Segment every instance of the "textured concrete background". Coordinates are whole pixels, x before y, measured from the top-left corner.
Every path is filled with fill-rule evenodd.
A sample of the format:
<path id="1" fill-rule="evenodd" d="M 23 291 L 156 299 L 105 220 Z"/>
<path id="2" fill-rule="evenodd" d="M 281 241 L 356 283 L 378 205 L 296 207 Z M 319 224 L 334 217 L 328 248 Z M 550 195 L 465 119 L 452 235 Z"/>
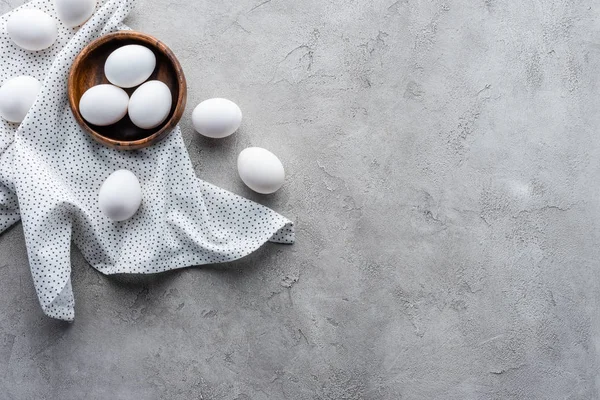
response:
<path id="1" fill-rule="evenodd" d="M 89 267 L 75 249 L 73 255 L 77 321 L 71 325 L 44 318 L 35 297 L 20 224 L 0 238 L 0 398 L 6 399 L 596 399 L 600 397 L 599 347 L 600 343 L 600 224 L 600 146 L 599 135 L 600 4 L 591 1 L 287 0 L 144 0 L 127 21 L 130 26 L 162 38 L 180 58 L 189 80 L 189 105 L 182 123 L 184 135 L 199 177 L 270 206 L 298 222 L 297 245 L 267 245 L 252 256 L 231 264 L 183 270 L 151 277 L 104 277 Z M 264 197 L 252 194 L 238 180 L 235 163 L 238 152 L 250 144 L 266 147 L 282 158 L 288 173 L 286 185 L 277 195 Z M 223 141 L 202 140 L 191 130 L 190 117 L 194 104 L 217 95 L 239 102 L 245 116 L 242 131 Z M 17 0 L 2 0 L 1 13 L 24 2 Z"/>

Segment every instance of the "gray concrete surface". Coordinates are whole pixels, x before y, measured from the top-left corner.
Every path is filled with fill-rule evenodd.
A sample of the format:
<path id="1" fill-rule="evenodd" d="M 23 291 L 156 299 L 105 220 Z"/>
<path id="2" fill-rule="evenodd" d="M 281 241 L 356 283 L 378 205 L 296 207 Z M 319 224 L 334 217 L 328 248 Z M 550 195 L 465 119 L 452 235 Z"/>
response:
<path id="1" fill-rule="evenodd" d="M 180 58 L 189 80 L 189 105 L 183 121 L 184 137 L 201 178 L 270 206 L 298 221 L 296 246 L 267 245 L 252 256 L 232 264 L 189 269 L 150 277 L 104 277 L 88 266 L 77 251 L 73 251 L 77 320 L 71 325 L 44 318 L 35 297 L 20 224 L 0 238 L 0 398 L 5 399 L 595 399 L 600 397 L 599 173 L 600 3 L 591 1 L 289 0 L 144 0 L 127 21 L 131 27 L 161 37 Z M 248 145 L 265 146 L 280 156 L 288 170 L 286 185 L 277 195 L 265 197 L 252 194 L 239 182 L 234 165 L 238 152 Z M 245 115 L 242 131 L 221 142 L 200 139 L 191 129 L 190 116 L 194 104 L 217 95 L 238 101 Z M 3 0 L 1 13 L 23 2 Z"/>

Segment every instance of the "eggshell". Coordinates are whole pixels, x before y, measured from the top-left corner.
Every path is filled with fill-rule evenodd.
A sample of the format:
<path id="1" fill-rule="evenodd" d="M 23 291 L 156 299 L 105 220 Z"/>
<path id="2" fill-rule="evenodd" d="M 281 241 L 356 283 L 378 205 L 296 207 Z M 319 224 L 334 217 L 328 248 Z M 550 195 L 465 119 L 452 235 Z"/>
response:
<path id="1" fill-rule="evenodd" d="M 9 18 L 7 22 L 7 32 L 9 36 L 15 44 L 24 49 L 32 51 L 36 51 L 48 48 L 55 42 L 58 32 L 55 20 L 44 12 L 36 9 L 22 9 L 13 13 Z"/>
<path id="2" fill-rule="evenodd" d="M 248 187 L 256 192 L 263 194 L 268 194 L 273 193 L 281 187 L 285 179 L 285 173 L 284 168 L 279 158 L 269 151 L 263 148 L 255 147 L 245 148 L 239 155 L 237 163 L 239 174 L 242 180 Z"/>
<path id="3" fill-rule="evenodd" d="M 156 66 L 156 57 L 152 51 L 146 47 L 139 45 L 127 45 L 117 49 L 110 54 L 105 63 L 104 71 L 108 81 L 117 86 L 124 88 L 131 88 L 139 85 L 146 81 L 152 74 Z"/>
<path id="4" fill-rule="evenodd" d="M 212 138 L 224 138 L 234 133 L 240 126 L 242 119 L 242 112 L 238 105 L 228 99 L 220 98 L 212 98 L 202 102 L 193 110 L 192 119 L 195 130 L 202 135 Z"/>
<path id="5" fill-rule="evenodd" d="M 0 88 L 0 116 L 10 122 L 21 123 L 36 99 L 42 86 L 38 80 L 32 77 L 26 76 L 20 76 L 8 80 Z"/>
<path id="6" fill-rule="evenodd" d="M 170 89 L 163 82 L 154 80 L 147 82 L 140 86 L 132 95 L 129 104 L 129 116 L 132 122 L 138 127 L 144 129 L 151 129 L 157 127 L 165 121 L 170 112 L 172 104 L 172 97 Z"/>
<path id="7" fill-rule="evenodd" d="M 97 1 L 95 0 L 55 0 L 55 6 L 58 16 L 65 26 L 70 27 L 70 28 L 79 26 L 86 22 L 93 14 L 95 10 Z"/>
<path id="8" fill-rule="evenodd" d="M 83 118 L 92 125 L 103 126 L 111 125 L 121 120 L 127 114 L 129 97 L 124 90 L 115 86 L 106 84 L 93 86 L 84 93 L 79 102 L 79 110 Z"/>
<path id="9" fill-rule="evenodd" d="M 101 187 L 99 193 L 99 208 L 108 218 L 114 221 L 123 221 L 132 217 L 140 207 L 142 199 L 142 190 L 138 179 L 133 173 L 127 170 L 117 170 L 110 175 L 104 182 Z"/>

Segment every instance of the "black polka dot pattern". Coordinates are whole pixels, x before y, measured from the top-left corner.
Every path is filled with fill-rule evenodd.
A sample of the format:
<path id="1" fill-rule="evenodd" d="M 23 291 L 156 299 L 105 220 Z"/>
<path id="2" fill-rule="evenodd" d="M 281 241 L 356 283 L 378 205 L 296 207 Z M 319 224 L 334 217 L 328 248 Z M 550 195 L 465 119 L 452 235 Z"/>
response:
<path id="1" fill-rule="evenodd" d="M 2 17 L 0 76 L 2 81 L 21 75 L 33 76 L 43 82 L 43 88 L 36 102 L 21 125 L 0 121 L 0 232 L 22 218 L 32 275 L 44 314 L 54 318 L 70 321 L 74 319 L 74 303 L 70 277 L 70 245 L 73 240 L 90 264 L 103 273 L 154 273 L 188 266 L 231 261 L 247 255 L 268 241 L 291 244 L 294 240 L 294 228 L 292 222 L 272 210 L 198 179 L 195 174 L 178 128 L 165 140 L 150 148 L 133 152 L 122 152 L 97 144 L 78 126 L 67 104 L 67 77 L 72 61 L 82 48 L 96 38 L 110 32 L 128 28 L 120 23 L 131 9 L 134 0 L 106 0 L 97 10 L 94 16 L 80 29 L 67 28 L 59 22 L 59 36 L 54 46 L 39 52 L 29 52 L 16 47 L 6 35 L 6 21 L 10 13 Z M 117 169 L 127 169 L 135 173 L 142 185 L 143 203 L 136 215 L 125 222 L 113 222 L 106 218 L 98 208 L 98 191 L 103 181 Z M 22 7 L 39 9 L 56 18 L 53 0 L 35 0 Z"/>

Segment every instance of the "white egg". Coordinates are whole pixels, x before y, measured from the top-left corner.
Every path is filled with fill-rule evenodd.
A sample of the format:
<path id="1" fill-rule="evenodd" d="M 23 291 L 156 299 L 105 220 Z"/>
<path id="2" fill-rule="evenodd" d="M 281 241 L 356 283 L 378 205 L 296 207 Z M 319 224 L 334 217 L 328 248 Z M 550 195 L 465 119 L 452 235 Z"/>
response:
<path id="1" fill-rule="evenodd" d="M 202 135 L 212 138 L 224 138 L 234 133 L 240 126 L 242 119 L 242 112 L 238 105 L 228 99 L 220 98 L 212 98 L 202 102 L 193 110 L 192 119 L 195 130 Z"/>
<path id="2" fill-rule="evenodd" d="M 136 176 L 131 172 L 127 170 L 117 170 L 110 175 L 104 182 L 101 187 L 99 193 L 99 208 L 108 218 L 114 221 L 123 221 L 129 219 L 136 213 L 140 206 L 142 201 L 142 192 L 140 183 Z"/>
<path id="3" fill-rule="evenodd" d="M 76 27 L 86 22 L 94 13 L 96 6 L 96 0 L 55 0 L 55 5 L 58 17 L 68 28 Z"/>
<path id="4" fill-rule="evenodd" d="M 124 90 L 115 86 L 107 84 L 103 84 L 92 87 L 85 92 L 81 98 L 79 104 L 79 110 L 83 118 L 92 125 L 103 126 L 111 125 L 121 120 L 127 114 L 129 97 Z"/>
<path id="5" fill-rule="evenodd" d="M 32 51 L 36 51 L 48 48 L 55 42 L 58 32 L 55 20 L 51 17 L 42 11 L 34 9 L 23 9 L 16 12 L 10 16 L 7 22 L 7 33 L 15 44 L 24 49 Z"/>
<path id="6" fill-rule="evenodd" d="M 170 89 L 163 82 L 154 80 L 147 82 L 140 86 L 132 95 L 129 104 L 129 116 L 132 122 L 138 127 L 144 129 L 151 129 L 157 127 L 165 121 L 170 112 L 172 104 L 172 97 Z"/>
<path id="7" fill-rule="evenodd" d="M 279 158 L 269 151 L 263 148 L 255 147 L 245 148 L 239 155 L 237 163 L 239 175 L 244 183 L 251 189 L 262 194 L 268 194 L 273 193 L 281 187 L 285 179 L 285 173 L 284 168 Z"/>
<path id="8" fill-rule="evenodd" d="M 42 86 L 38 80 L 32 77 L 26 76 L 20 76 L 6 81 L 0 88 L 0 116 L 10 122 L 21 123 L 36 99 Z"/>
<path id="9" fill-rule="evenodd" d="M 107 59 L 104 68 L 105 75 L 109 82 L 117 86 L 125 88 L 131 88 L 139 85 L 146 81 L 152 74 L 156 66 L 156 58 L 153 52 L 149 49 L 140 45 L 126 45 L 112 52 Z"/>

